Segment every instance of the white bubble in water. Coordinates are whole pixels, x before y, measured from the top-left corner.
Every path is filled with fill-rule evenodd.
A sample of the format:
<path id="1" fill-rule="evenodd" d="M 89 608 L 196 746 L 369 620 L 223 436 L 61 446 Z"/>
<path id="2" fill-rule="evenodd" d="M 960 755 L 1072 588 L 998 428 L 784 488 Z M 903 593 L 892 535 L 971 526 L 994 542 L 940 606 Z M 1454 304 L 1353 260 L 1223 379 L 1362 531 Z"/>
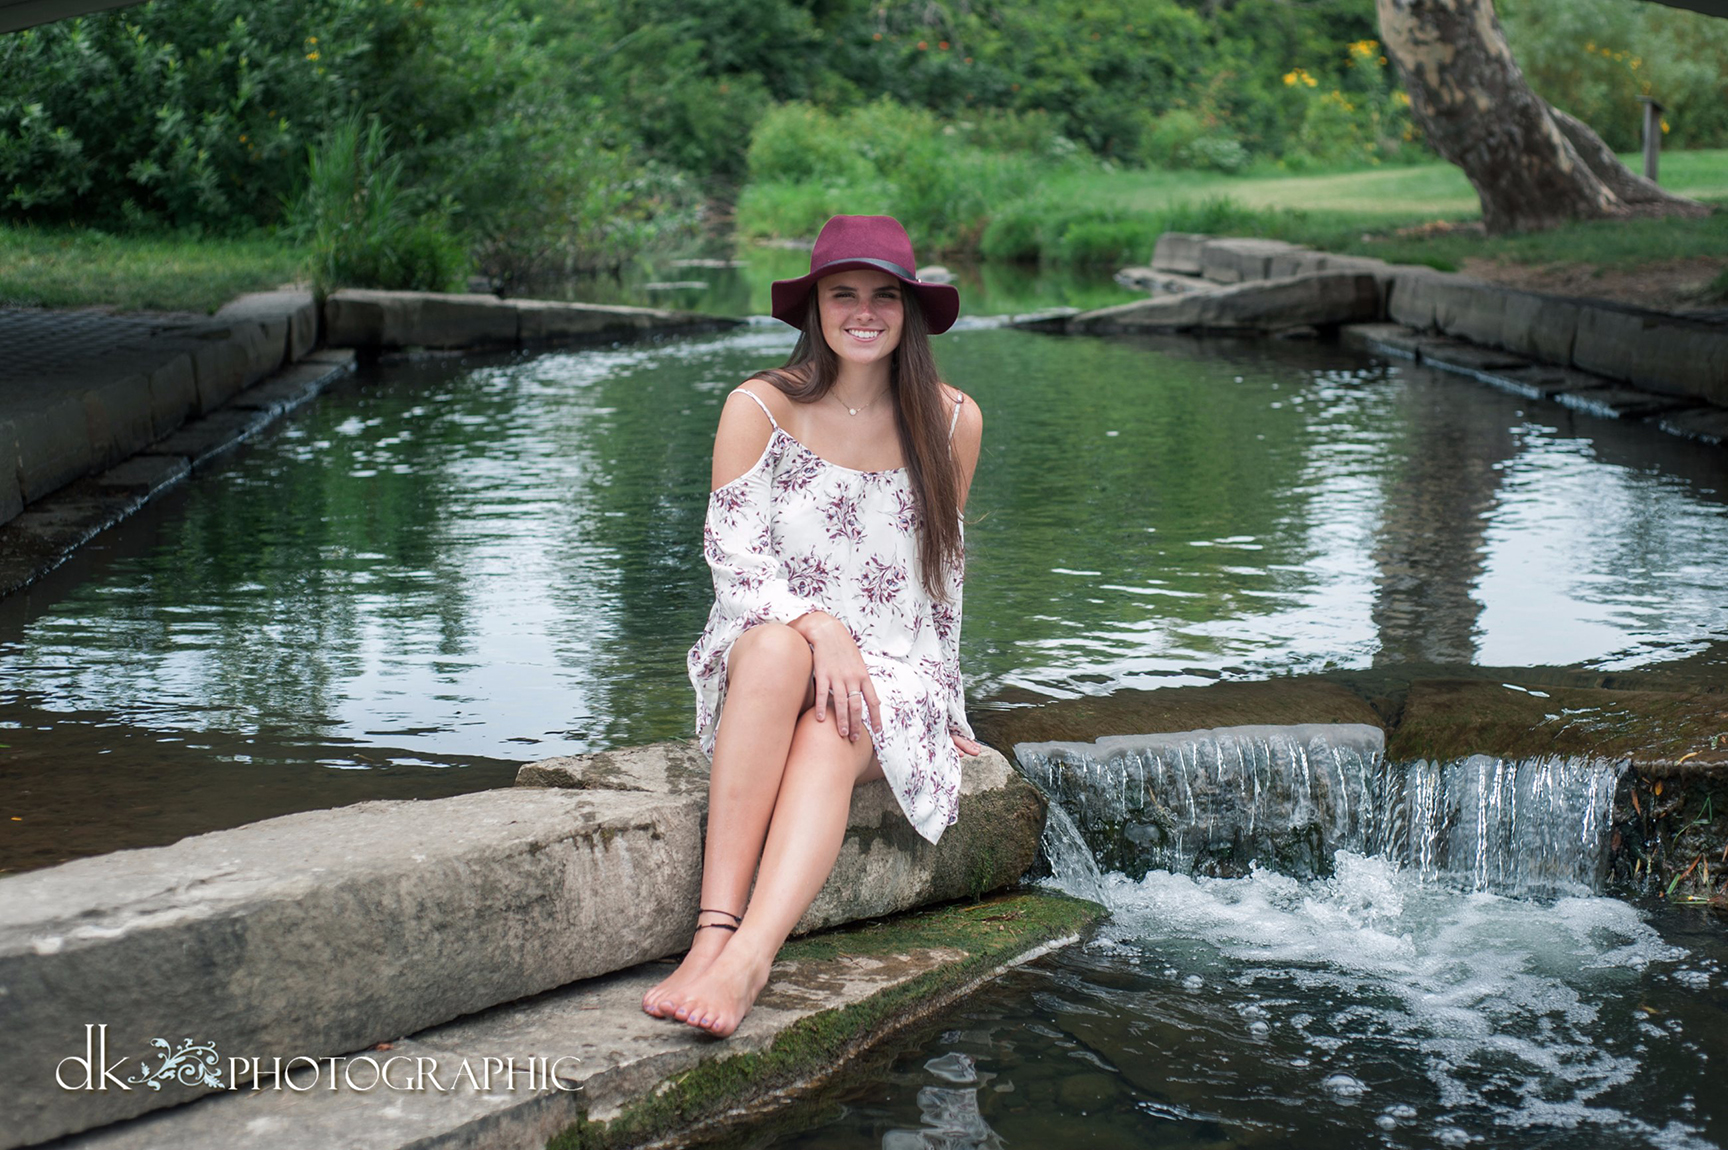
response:
<path id="1" fill-rule="evenodd" d="M 1368 1087 L 1354 1076 L 1344 1073 L 1335 1073 L 1323 1080 L 1322 1085 L 1337 1097 L 1344 1098 L 1356 1097 L 1368 1092 Z"/>
<path id="2" fill-rule="evenodd" d="M 1184 979 L 1182 984 L 1185 989 L 1192 991 L 1196 991 L 1200 989 L 1204 986 L 1204 980 L 1198 975 L 1190 975 Z"/>

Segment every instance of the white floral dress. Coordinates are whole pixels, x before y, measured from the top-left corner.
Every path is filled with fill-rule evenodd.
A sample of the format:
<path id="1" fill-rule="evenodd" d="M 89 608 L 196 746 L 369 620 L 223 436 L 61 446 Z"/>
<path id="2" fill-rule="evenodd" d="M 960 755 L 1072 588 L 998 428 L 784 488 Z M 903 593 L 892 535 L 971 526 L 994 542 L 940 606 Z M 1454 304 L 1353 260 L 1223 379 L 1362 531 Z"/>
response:
<path id="1" fill-rule="evenodd" d="M 934 843 L 957 816 L 962 766 L 950 734 L 971 738 L 958 665 L 963 564 L 950 571 L 945 602 L 932 601 L 919 578 L 915 497 L 906 469 L 868 472 L 844 468 L 822 459 L 781 428 L 758 396 L 739 388 L 761 406 L 774 428 L 760 460 L 741 476 L 711 492 L 704 529 L 704 552 L 712 571 L 716 597 L 706 627 L 687 657 L 688 671 L 697 696 L 696 728 L 703 750 L 711 756 L 726 689 L 727 661 L 733 642 L 748 628 L 769 621 L 788 623 L 809 611 L 822 610 L 847 625 L 866 665 L 883 714 L 866 717 L 878 760 L 902 809 L 919 834 Z M 963 398 L 956 403 L 950 434 L 956 421 Z"/>

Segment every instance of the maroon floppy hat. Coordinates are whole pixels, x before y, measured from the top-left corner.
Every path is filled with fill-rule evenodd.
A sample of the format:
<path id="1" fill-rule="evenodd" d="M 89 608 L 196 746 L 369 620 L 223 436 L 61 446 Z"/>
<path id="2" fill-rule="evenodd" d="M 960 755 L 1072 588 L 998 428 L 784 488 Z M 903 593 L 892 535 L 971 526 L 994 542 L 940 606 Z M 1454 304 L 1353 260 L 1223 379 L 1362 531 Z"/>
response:
<path id="1" fill-rule="evenodd" d="M 918 296 L 931 335 L 947 331 L 959 315 L 959 294 L 953 286 L 918 281 L 912 244 L 900 222 L 889 216 L 834 216 L 825 223 L 813 247 L 810 273 L 800 278 L 773 282 L 771 315 L 797 328 L 803 329 L 809 292 L 819 278 L 845 270 L 874 269 L 893 274 Z"/>

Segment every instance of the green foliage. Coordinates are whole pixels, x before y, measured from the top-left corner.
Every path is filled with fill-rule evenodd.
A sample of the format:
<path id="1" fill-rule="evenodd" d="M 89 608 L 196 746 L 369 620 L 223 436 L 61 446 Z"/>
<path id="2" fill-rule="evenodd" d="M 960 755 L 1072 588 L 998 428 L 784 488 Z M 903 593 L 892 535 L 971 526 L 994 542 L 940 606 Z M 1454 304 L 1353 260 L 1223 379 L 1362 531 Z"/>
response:
<path id="1" fill-rule="evenodd" d="M 739 231 L 746 236 L 812 236 L 831 214 L 887 213 L 906 221 L 920 249 L 935 252 L 974 249 L 996 205 L 1028 192 L 1040 175 L 1065 162 L 1027 153 L 984 148 L 973 142 L 984 129 L 977 123 L 945 123 L 925 109 L 909 108 L 884 97 L 865 107 L 859 115 L 841 118 L 807 104 L 787 104 L 770 111 L 758 124 L 747 158 L 752 182 L 740 198 L 737 215 Z M 1047 130 L 1036 122 L 1009 121 L 1016 130 L 1008 136 L 1046 155 L 1060 150 Z"/>
<path id="2" fill-rule="evenodd" d="M 1669 127 L 1665 147 L 1728 147 L 1728 20 L 1657 5 L 1627 4 L 1613 0 L 1503 0 L 1498 7 L 1509 42 L 1532 87 L 1548 101 L 1587 122 L 1615 149 L 1628 152 L 1640 146 L 1643 114 L 1639 96 L 1649 95 L 1662 102 Z"/>
<path id="3" fill-rule="evenodd" d="M 402 184 L 403 158 L 388 153 L 388 131 L 376 119 L 363 124 L 359 117 L 351 117 L 331 128 L 320 145 L 309 151 L 309 183 L 290 211 L 292 226 L 310 248 L 313 292 L 320 301 L 338 287 L 441 291 L 459 287 L 466 274 L 465 252 L 448 228 L 448 208 L 443 205 L 428 205 Z"/>

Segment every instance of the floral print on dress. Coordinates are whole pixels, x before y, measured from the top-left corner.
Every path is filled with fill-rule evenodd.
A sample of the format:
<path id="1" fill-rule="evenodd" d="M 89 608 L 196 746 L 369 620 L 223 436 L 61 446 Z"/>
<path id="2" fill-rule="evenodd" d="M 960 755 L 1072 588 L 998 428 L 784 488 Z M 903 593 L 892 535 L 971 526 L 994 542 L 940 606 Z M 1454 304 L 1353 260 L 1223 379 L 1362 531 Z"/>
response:
<path id="1" fill-rule="evenodd" d="M 919 576 L 915 498 L 905 469 L 861 473 L 823 460 L 776 425 L 761 458 L 747 473 L 711 493 L 704 529 L 704 551 L 713 575 L 716 596 L 706 627 L 688 655 L 688 671 L 697 696 L 696 729 L 704 751 L 711 755 L 726 690 L 726 660 L 733 643 L 749 627 L 765 621 L 789 622 L 810 610 L 822 610 L 843 621 L 858 643 L 882 708 L 870 732 L 884 773 L 910 823 L 932 843 L 957 816 L 961 774 L 960 757 L 950 735 L 971 738 L 958 663 L 962 568 L 948 572 L 946 603 L 931 600 Z"/>

